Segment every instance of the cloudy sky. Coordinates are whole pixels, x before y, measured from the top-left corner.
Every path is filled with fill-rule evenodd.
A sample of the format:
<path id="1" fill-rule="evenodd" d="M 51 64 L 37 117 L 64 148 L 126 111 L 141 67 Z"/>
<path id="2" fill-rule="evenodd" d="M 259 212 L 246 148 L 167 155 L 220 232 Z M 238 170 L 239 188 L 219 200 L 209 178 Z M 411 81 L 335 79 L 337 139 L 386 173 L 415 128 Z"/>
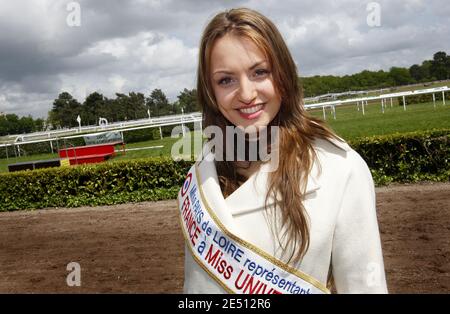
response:
<path id="1" fill-rule="evenodd" d="M 220 11 L 234 7 L 247 7 L 255 9 L 267 16 L 277 25 L 286 41 L 303 76 L 331 74 L 336 75 L 351 74 L 364 70 L 387 70 L 392 66 L 408 66 L 431 58 L 436 51 L 445 51 L 450 55 L 450 7 L 446 0 L 386 0 L 380 1 L 342 0 L 251 0 L 247 1 L 191 0 L 90 0 L 69 1 L 62 0 L 0 0 L 0 112 L 46 118 L 53 101 L 61 91 L 68 91 L 81 102 L 93 91 L 98 91 L 109 97 L 114 97 L 115 92 L 141 92 L 147 95 L 155 88 L 161 88 L 172 102 L 181 90 L 194 87 L 199 38 L 207 21 Z"/>

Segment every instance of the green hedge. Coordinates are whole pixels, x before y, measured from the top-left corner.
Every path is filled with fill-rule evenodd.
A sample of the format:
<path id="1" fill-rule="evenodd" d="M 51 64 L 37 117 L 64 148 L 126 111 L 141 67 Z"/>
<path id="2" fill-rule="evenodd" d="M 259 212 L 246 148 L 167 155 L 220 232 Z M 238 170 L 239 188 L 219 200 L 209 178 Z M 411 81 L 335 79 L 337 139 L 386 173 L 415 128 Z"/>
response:
<path id="1" fill-rule="evenodd" d="M 0 174 L 0 211 L 9 211 L 23 209 L 53 207 L 66 207 L 108 205 L 129 202 L 169 199 L 176 198 L 179 189 L 192 162 L 188 161 L 174 161 L 169 158 L 149 158 L 137 160 L 127 160 L 108 163 L 62 168 L 52 168 Z M 365 160 L 370 168 L 376 185 L 383 185 L 392 182 L 414 182 L 426 180 L 441 181 L 450 181 L 450 129 L 367 138 L 349 143 Z"/>
<path id="2" fill-rule="evenodd" d="M 433 102 L 433 98 L 432 94 L 419 94 L 417 95 L 405 96 L 406 104 L 406 105 Z M 442 102 L 442 92 L 436 92 L 435 95 L 435 101 L 438 102 Z M 448 92 L 444 92 L 446 102 L 450 101 L 450 93 Z M 403 98 L 401 97 L 397 97 L 398 104 L 403 107 Z"/>
<path id="3" fill-rule="evenodd" d="M 145 128 L 147 129 L 142 129 L 130 131 L 123 132 L 124 139 L 125 143 L 133 143 L 152 140 L 160 139 L 160 137 L 159 128 Z"/>
<path id="4" fill-rule="evenodd" d="M 73 207 L 85 205 L 107 205 L 127 202 L 157 200 L 175 198 L 187 172 L 192 162 L 181 161 L 176 162 L 168 158 L 149 158 L 147 159 L 122 161 L 92 165 L 85 165 L 74 167 L 51 168 L 0 174 L 0 211 L 8 211 L 20 209 L 52 207 Z"/>
<path id="5" fill-rule="evenodd" d="M 362 157 L 367 163 L 371 171 L 376 185 L 384 185 L 393 182 L 398 182 L 402 183 L 424 181 L 449 181 L 450 177 L 450 129 L 434 130 L 422 132 L 414 132 L 372 137 L 349 143 Z"/>

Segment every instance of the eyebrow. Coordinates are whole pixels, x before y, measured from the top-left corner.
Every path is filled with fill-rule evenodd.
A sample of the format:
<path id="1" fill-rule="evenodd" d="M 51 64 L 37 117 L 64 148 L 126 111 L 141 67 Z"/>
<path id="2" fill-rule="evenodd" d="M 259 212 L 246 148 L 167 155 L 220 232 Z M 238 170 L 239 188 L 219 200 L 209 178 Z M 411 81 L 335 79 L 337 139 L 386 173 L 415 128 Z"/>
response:
<path id="1" fill-rule="evenodd" d="M 252 65 L 249 69 L 249 70 L 253 70 L 255 68 L 259 65 L 263 63 L 267 62 L 267 60 L 261 60 L 263 61 L 259 61 Z M 213 75 L 220 73 L 231 74 L 232 74 L 234 73 L 229 71 L 223 70 L 218 70 L 214 72 Z"/>

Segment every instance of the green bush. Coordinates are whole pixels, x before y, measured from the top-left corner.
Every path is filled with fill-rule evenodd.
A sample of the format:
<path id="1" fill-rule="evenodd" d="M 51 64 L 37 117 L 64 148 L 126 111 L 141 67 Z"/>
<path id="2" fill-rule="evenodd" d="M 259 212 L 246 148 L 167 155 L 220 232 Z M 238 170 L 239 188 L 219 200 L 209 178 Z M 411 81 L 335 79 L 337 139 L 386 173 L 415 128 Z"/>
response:
<path id="1" fill-rule="evenodd" d="M 415 132 L 372 137 L 363 139 L 349 143 L 362 157 L 367 163 L 372 172 L 376 185 L 382 185 L 394 182 L 416 182 L 425 180 L 448 181 L 450 177 L 448 176 L 450 168 L 449 164 L 450 156 L 450 129 L 444 130 L 435 130 L 423 132 Z"/>
<path id="2" fill-rule="evenodd" d="M 432 94 L 420 94 L 416 95 L 406 96 L 405 95 L 406 105 L 433 102 Z M 435 94 L 435 98 L 436 102 L 441 101 L 442 101 L 442 92 L 436 92 Z M 397 97 L 398 103 L 401 106 L 403 106 L 403 97 Z M 450 92 L 445 92 L 447 93 L 444 93 L 446 101 L 450 100 Z"/>
<path id="3" fill-rule="evenodd" d="M 66 207 L 108 205 L 128 202 L 151 201 L 176 198 L 179 189 L 192 162 L 188 161 L 175 161 L 166 157 L 118 161 L 113 163 L 106 163 L 71 167 L 51 168 L 0 174 L 0 211 L 10 211 L 22 209 L 53 207 Z M 367 163 L 371 171 L 375 184 L 379 186 L 395 182 L 440 181 L 450 181 L 450 129 L 447 129 L 367 138 L 349 143 L 362 157 Z"/>
<path id="4" fill-rule="evenodd" d="M 152 140 L 157 140 L 161 139 L 161 134 L 162 132 L 163 137 L 171 137 L 172 131 L 176 125 L 165 126 L 161 127 L 161 133 L 160 132 L 159 127 L 148 128 L 135 130 L 131 131 L 126 131 L 122 134 L 124 134 L 124 140 L 127 144 L 131 143 L 147 141 Z M 193 130 L 193 123 L 186 123 L 185 126 Z"/>
<path id="5" fill-rule="evenodd" d="M 144 129 L 140 129 L 131 131 L 127 131 L 123 132 L 124 139 L 125 143 L 133 143 L 152 140 L 159 139 L 160 139 L 160 137 L 159 128 L 146 128 Z"/>
<path id="6" fill-rule="evenodd" d="M 184 161 L 174 161 L 169 158 L 150 158 L 146 159 L 122 161 L 91 165 L 82 165 L 74 167 L 51 168 L 0 174 L 0 211 L 8 211 L 20 209 L 52 207 L 68 207 L 86 205 L 114 204 L 132 201 L 157 200 L 175 198 L 189 168 L 192 163 Z"/>

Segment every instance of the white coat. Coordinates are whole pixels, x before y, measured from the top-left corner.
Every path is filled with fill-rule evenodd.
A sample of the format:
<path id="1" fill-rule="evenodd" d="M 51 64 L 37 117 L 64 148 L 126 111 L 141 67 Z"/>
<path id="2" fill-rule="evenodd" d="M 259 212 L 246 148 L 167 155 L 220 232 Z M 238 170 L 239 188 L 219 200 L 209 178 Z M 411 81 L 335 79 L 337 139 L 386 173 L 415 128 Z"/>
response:
<path id="1" fill-rule="evenodd" d="M 376 213 L 375 192 L 371 174 L 365 161 L 346 143 L 318 139 L 313 143 L 322 171 L 320 176 L 315 162 L 308 178 L 305 197 L 303 203 L 309 217 L 310 235 L 310 243 L 308 251 L 296 268 L 314 278 L 325 285 L 331 264 L 336 289 L 338 293 L 387 293 L 386 280 Z M 270 254 L 275 256 L 280 249 L 278 241 L 273 235 L 273 229 L 268 223 L 264 208 L 264 201 L 267 190 L 267 179 L 268 173 L 261 170 L 253 175 L 228 197 L 224 199 L 219 184 L 214 162 L 204 160 L 199 163 L 199 181 L 206 196 L 211 200 L 210 204 L 217 204 L 213 209 L 224 225 L 232 232 Z M 196 263 L 186 247 L 185 254 L 185 270 L 184 293 L 225 293 L 222 287 L 214 280 Z"/>

